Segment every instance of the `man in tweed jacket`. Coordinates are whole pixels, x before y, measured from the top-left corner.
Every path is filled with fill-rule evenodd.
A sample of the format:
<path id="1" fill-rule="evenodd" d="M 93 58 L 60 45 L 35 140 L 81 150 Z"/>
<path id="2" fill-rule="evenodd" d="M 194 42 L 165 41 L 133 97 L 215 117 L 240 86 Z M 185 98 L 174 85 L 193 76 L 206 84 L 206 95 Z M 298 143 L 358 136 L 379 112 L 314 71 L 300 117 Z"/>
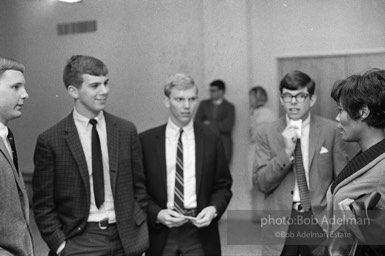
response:
<path id="1" fill-rule="evenodd" d="M 31 230 L 29 224 L 29 209 L 28 198 L 21 172 L 18 169 L 17 158 L 12 152 L 11 142 L 8 136 L 9 132 L 7 126 L 8 122 L 21 116 L 21 110 L 25 100 L 29 97 L 25 89 L 24 66 L 20 63 L 11 59 L 0 57 L 0 196 L 0 256 L 10 256 L 14 255 L 21 256 L 33 256 L 33 242 Z"/>
<path id="2" fill-rule="evenodd" d="M 50 248 L 50 255 L 141 255 L 148 247 L 148 234 L 146 220 L 147 197 L 141 160 L 141 153 L 139 141 L 136 129 L 133 123 L 108 114 L 104 110 L 109 91 L 107 75 L 108 71 L 104 63 L 93 57 L 79 55 L 71 57 L 64 70 L 63 79 L 68 92 L 74 100 L 74 110 L 70 115 L 40 135 L 37 140 L 34 157 L 35 170 L 33 178 L 33 205 L 36 221 L 43 238 Z M 94 125 L 100 139 L 103 179 L 101 188 L 95 186 L 93 171 L 97 169 L 94 163 L 99 161 L 93 155 L 94 147 L 91 142 L 94 138 Z M 97 195 L 102 188 L 104 192 L 102 204 L 98 204 Z M 93 125 L 91 119 L 95 119 L 97 123 Z"/>

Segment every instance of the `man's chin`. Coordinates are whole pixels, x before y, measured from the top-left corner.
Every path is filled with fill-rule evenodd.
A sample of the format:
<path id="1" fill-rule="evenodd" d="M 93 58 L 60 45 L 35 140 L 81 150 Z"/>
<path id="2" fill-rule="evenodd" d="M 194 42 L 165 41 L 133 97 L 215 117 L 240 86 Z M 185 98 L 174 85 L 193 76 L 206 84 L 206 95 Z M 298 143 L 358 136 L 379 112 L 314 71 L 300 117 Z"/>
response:
<path id="1" fill-rule="evenodd" d="M 294 120 L 298 120 L 302 118 L 302 116 L 298 115 L 289 115 L 289 119 Z"/>

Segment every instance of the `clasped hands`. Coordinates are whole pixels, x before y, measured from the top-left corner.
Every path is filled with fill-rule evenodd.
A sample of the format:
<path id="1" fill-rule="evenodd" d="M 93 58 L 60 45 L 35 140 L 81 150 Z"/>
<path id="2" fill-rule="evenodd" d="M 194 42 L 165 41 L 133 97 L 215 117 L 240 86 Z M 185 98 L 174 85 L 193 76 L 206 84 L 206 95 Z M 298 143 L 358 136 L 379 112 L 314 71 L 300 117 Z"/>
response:
<path id="1" fill-rule="evenodd" d="M 199 228 L 204 227 L 210 225 L 211 221 L 216 217 L 217 213 L 216 208 L 213 206 L 209 206 L 205 208 L 196 216 L 198 217 L 191 219 L 186 219 L 183 215 L 173 210 L 169 209 L 164 209 L 159 212 L 157 216 L 157 221 L 161 223 L 169 228 L 178 227 L 190 221 L 192 224 Z"/>
<path id="2" fill-rule="evenodd" d="M 282 133 L 283 139 L 284 139 L 285 149 L 286 154 L 290 157 L 293 155 L 295 148 L 297 139 L 300 139 L 300 137 L 298 134 L 298 129 L 297 127 L 292 125 L 288 125 L 284 130 Z"/>

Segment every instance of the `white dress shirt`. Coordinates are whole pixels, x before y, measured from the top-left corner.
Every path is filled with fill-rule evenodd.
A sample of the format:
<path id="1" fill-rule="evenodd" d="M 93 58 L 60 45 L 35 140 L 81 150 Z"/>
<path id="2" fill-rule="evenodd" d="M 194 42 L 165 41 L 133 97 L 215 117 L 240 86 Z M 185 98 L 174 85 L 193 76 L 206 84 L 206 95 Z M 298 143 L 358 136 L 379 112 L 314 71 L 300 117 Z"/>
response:
<path id="1" fill-rule="evenodd" d="M 105 194 L 105 201 L 99 209 L 96 206 L 93 187 L 92 164 L 92 126 L 89 122 L 89 118 L 83 116 L 74 109 L 73 114 L 75 123 L 86 159 L 89 176 L 90 186 L 90 202 L 91 202 L 89 215 L 87 221 L 90 222 L 98 222 L 104 219 L 108 218 L 110 223 L 116 222 L 114 207 L 114 203 L 110 179 L 109 158 L 108 153 L 106 124 L 103 112 L 100 112 L 99 115 L 94 118 L 97 122 L 96 128 L 100 139 L 103 165 L 104 184 Z"/>
<path id="2" fill-rule="evenodd" d="M 307 184 L 310 191 L 309 180 L 309 140 L 310 120 L 311 117 L 309 113 L 308 119 L 307 117 L 302 123 L 301 131 L 301 139 L 300 137 L 301 143 L 301 147 L 303 162 Z M 293 202 L 300 202 L 300 197 L 297 179 L 295 179 L 295 181 L 293 193 Z M 288 117 L 286 117 L 287 123 L 289 123 L 289 121 Z"/>
<path id="3" fill-rule="evenodd" d="M 195 148 L 195 135 L 194 133 L 193 120 L 190 123 L 183 127 L 182 141 L 183 147 L 184 191 L 184 205 L 185 209 L 197 208 L 196 195 L 196 180 L 195 173 L 196 169 Z M 174 209 L 174 199 L 175 177 L 176 166 L 177 150 L 178 141 L 180 133 L 180 128 L 169 119 L 166 128 L 166 156 L 167 178 L 167 209 Z"/>

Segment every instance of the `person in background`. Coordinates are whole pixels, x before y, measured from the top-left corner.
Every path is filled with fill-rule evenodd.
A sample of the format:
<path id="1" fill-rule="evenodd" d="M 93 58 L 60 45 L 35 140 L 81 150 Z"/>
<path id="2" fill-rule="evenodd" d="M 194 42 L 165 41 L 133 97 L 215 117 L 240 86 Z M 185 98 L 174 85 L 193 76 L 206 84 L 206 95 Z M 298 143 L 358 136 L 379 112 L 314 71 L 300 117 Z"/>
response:
<path id="1" fill-rule="evenodd" d="M 311 255 L 313 250 L 326 238 L 325 232 L 327 227 L 326 223 L 321 222 L 327 211 L 326 193 L 331 183 L 348 161 L 346 155 L 341 148 L 341 137 L 334 122 L 310 113 L 317 99 L 315 93 L 315 82 L 306 74 L 300 71 L 293 71 L 286 74 L 280 82 L 279 89 L 281 94 L 280 101 L 286 113 L 277 121 L 261 126 L 256 133 L 256 153 L 254 179 L 259 190 L 265 194 L 265 213 L 279 219 L 289 219 L 293 221 L 271 222 L 261 229 L 266 242 L 263 246 L 263 255 Z"/>
<path id="2" fill-rule="evenodd" d="M 210 83 L 210 99 L 204 100 L 200 102 L 195 118 L 195 122 L 200 122 L 210 127 L 214 131 L 220 135 L 224 147 L 226 158 L 229 164 L 231 162 L 232 154 L 232 133 L 234 125 L 235 119 L 235 108 L 233 104 L 228 101 L 224 98 L 226 87 L 225 83 L 221 80 L 215 80 Z"/>
<path id="3" fill-rule="evenodd" d="M 0 202 L 0 256 L 10 256 L 14 255 L 21 256 L 30 256 L 34 255 L 33 239 L 29 222 L 29 205 L 28 198 L 23 179 L 22 174 L 18 167 L 18 163 L 14 137 L 11 131 L 7 126 L 11 120 L 21 117 L 21 111 L 25 101 L 29 96 L 25 89 L 25 79 L 24 75 L 25 67 L 18 61 L 0 56 L 0 154 L 0 193 L 1 197 Z"/>
<path id="4" fill-rule="evenodd" d="M 341 134 L 344 141 L 349 142 L 357 142 L 361 150 L 343 169 L 332 184 L 328 193 L 328 204 L 332 212 L 330 216 L 339 216 L 340 211 L 342 212 L 351 211 L 350 207 L 354 202 L 358 198 L 362 195 L 377 191 L 381 196 L 376 208 L 377 219 L 382 218 L 381 222 L 369 219 L 369 221 L 359 227 L 365 241 L 360 240 L 355 255 L 384 255 L 385 251 L 385 241 L 382 235 L 385 231 L 384 217 L 385 209 L 385 94 L 385 70 L 373 69 L 361 75 L 357 74 L 335 83 L 330 96 L 337 102 L 339 111 L 336 119 L 338 123 L 337 127 Z M 338 229 L 344 223 L 338 222 L 334 223 L 330 222 L 332 232 Z"/>
<path id="5" fill-rule="evenodd" d="M 199 256 L 204 255 L 210 256 L 221 255 L 221 245 L 218 227 L 218 222 L 226 209 L 232 196 L 231 188 L 232 184 L 232 179 L 219 135 L 215 133 L 206 126 L 193 121 L 193 116 L 198 103 L 198 89 L 193 79 L 185 74 L 176 74 L 169 79 L 164 88 L 164 103 L 169 112 L 169 118 L 166 124 L 151 129 L 140 134 L 140 138 L 143 152 L 143 162 L 149 198 L 148 217 L 150 240 L 150 247 L 146 255 L 150 256 L 169 255 Z"/>
<path id="6" fill-rule="evenodd" d="M 259 126 L 265 123 L 268 123 L 276 120 L 276 115 L 269 108 L 265 106 L 268 100 L 267 91 L 261 86 L 255 86 L 249 90 L 249 120 L 250 125 L 249 130 L 249 137 L 250 145 L 249 143 L 248 164 L 248 170 L 252 178 L 253 175 L 253 168 L 255 161 L 255 155 L 256 131 Z M 251 192 L 252 220 L 254 222 L 259 222 L 261 215 L 260 213 L 263 209 L 264 204 L 263 199 L 263 195 L 256 187 L 257 184 L 252 184 L 250 192 Z"/>
<path id="7" fill-rule="evenodd" d="M 112 255 L 116 256 L 133 255 L 141 255 L 148 247 L 148 232 L 146 221 L 147 196 L 143 171 L 139 138 L 134 124 L 104 111 L 110 90 L 107 66 L 100 60 L 91 56 L 73 55 L 67 63 L 63 72 L 63 80 L 67 91 L 74 101 L 74 108 L 66 118 L 39 135 L 35 148 L 34 159 L 35 170 L 33 176 L 33 208 L 37 225 L 44 240 L 50 249 L 50 255 L 88 255 L 96 256 Z"/>

